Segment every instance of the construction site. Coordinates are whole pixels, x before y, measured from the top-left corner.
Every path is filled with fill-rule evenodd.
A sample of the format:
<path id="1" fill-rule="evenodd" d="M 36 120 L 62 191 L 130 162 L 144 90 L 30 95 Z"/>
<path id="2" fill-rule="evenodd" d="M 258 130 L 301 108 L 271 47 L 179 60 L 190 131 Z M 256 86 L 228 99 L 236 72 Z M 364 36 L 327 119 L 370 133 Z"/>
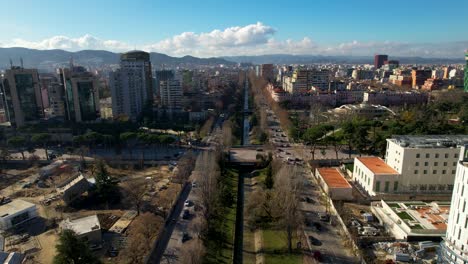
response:
<path id="1" fill-rule="evenodd" d="M 168 165 L 159 165 L 138 170 L 116 168 L 105 165 L 106 171 L 115 182 L 120 197 L 113 203 L 100 202 L 95 198 L 96 181 L 94 164 L 88 164 L 85 168 L 79 162 L 59 160 L 42 167 L 37 166 L 24 170 L 17 169 L 3 170 L 0 189 L 0 252 L 13 252 L 26 263 L 51 263 L 56 253 L 56 246 L 62 231 L 66 229 L 71 230 L 79 237 L 85 239 L 93 252 L 105 263 L 127 263 L 130 258 L 142 262 L 160 231 L 183 185 L 173 181 L 174 171 L 177 171 L 177 162 L 173 161 Z M 145 237 L 146 247 L 131 248 L 132 240 L 141 240 L 141 234 L 150 234 Z"/>

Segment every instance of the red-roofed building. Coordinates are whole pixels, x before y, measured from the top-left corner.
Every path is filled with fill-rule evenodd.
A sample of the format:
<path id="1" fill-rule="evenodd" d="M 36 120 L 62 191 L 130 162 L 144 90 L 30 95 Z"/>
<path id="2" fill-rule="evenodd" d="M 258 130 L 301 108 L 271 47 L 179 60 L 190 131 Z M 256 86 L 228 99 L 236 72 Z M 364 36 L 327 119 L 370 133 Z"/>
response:
<path id="1" fill-rule="evenodd" d="M 352 200 L 352 187 L 340 172 L 337 168 L 318 168 L 315 175 L 319 182 L 321 186 L 329 196 L 332 200 Z"/>
<path id="2" fill-rule="evenodd" d="M 388 165 L 381 159 L 377 157 L 358 157 L 354 159 L 353 180 L 365 190 L 370 196 L 374 196 L 380 193 L 392 193 L 398 191 L 398 182 L 400 175 L 397 171 Z"/>

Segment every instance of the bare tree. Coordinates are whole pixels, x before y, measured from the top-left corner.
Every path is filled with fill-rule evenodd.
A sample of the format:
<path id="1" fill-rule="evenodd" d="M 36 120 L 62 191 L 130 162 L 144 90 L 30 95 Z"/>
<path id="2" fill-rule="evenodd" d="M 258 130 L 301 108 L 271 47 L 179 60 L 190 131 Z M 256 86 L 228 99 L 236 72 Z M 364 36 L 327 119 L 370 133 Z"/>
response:
<path id="1" fill-rule="evenodd" d="M 148 188 L 148 183 L 143 179 L 139 180 L 131 180 L 126 182 L 123 186 L 123 188 L 125 192 L 124 199 L 128 202 L 134 206 L 137 211 L 137 215 L 141 214 L 140 213 L 141 207 L 143 205 L 144 201 L 144 197 Z"/>
<path id="2" fill-rule="evenodd" d="M 205 248 L 201 239 L 192 239 L 191 241 L 187 242 L 185 246 L 181 249 L 181 263 L 194 264 L 201 264 L 203 261 L 203 257 L 205 254 Z"/>
<path id="3" fill-rule="evenodd" d="M 203 138 L 208 135 L 211 131 L 212 127 L 214 123 L 214 117 L 210 117 L 204 124 L 200 129 L 200 130 L 199 134 L 201 138 Z"/>
<path id="4" fill-rule="evenodd" d="M 196 155 L 190 150 L 182 156 L 179 160 L 177 166 L 177 171 L 174 175 L 174 181 L 182 184 L 189 179 L 190 176 L 193 169 L 194 169 L 194 165 L 196 160 Z"/>
<path id="5" fill-rule="evenodd" d="M 278 222 L 277 223 L 280 228 L 284 229 L 287 238 L 288 248 L 288 252 L 292 254 L 292 241 L 298 228 L 302 225 L 303 221 L 301 215 L 299 206 L 302 182 L 300 174 L 297 167 L 285 166 L 276 174 L 273 200 L 274 199 L 277 206 L 275 214 Z"/>
<path id="6" fill-rule="evenodd" d="M 224 148 L 227 149 L 231 147 L 233 142 L 232 135 L 232 123 L 230 120 L 226 120 L 223 125 L 222 128 L 222 143 Z"/>
<path id="7" fill-rule="evenodd" d="M 219 155 L 216 151 L 204 151 L 198 158 L 195 167 L 195 177 L 199 185 L 198 190 L 200 192 L 200 196 L 203 215 L 209 226 L 209 220 L 214 213 L 218 197 L 217 193 L 219 188 L 218 181 L 220 174 L 218 163 Z"/>

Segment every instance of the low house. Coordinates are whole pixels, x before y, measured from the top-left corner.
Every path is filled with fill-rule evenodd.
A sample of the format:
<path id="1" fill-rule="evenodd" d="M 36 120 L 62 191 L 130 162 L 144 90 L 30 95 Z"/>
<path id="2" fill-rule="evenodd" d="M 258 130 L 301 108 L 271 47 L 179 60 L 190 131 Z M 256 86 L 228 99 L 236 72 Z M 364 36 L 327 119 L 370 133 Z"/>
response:
<path id="1" fill-rule="evenodd" d="M 6 203 L 0 205 L 0 230 L 6 230 L 11 228 L 17 225 L 27 221 L 38 216 L 37 208 L 36 205 L 26 201 L 17 199 L 10 202 Z"/>
<path id="2" fill-rule="evenodd" d="M 73 178 L 72 178 L 60 187 L 57 188 L 57 192 L 62 196 L 62 200 L 66 203 L 64 204 L 69 204 L 79 197 L 84 193 L 88 191 L 90 187 L 90 184 L 88 180 L 81 174 L 80 174 Z"/>
<path id="3" fill-rule="evenodd" d="M 353 179 L 357 184 L 371 196 L 375 196 L 381 193 L 392 193 L 398 191 L 398 183 L 400 178 L 400 174 L 394 169 L 388 165 L 381 159 L 377 157 L 356 157 L 354 160 Z"/>
<path id="4" fill-rule="evenodd" d="M 337 168 L 317 168 L 316 171 L 316 176 L 319 181 L 319 183 L 323 189 L 329 196 L 333 200 L 353 200 L 352 193 L 352 187 L 340 172 Z"/>
<path id="5" fill-rule="evenodd" d="M 102 242 L 101 226 L 97 215 L 93 215 L 73 220 L 67 219 L 61 222 L 60 227 L 61 230 L 72 230 L 78 237 L 83 239 L 87 241 L 91 244 L 98 244 Z"/>

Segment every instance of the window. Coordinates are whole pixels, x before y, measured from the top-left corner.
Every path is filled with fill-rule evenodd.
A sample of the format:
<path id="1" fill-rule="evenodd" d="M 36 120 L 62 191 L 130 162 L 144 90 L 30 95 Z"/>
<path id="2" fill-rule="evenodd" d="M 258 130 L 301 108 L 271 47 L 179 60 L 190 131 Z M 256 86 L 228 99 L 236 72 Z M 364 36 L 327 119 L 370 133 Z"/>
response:
<path id="1" fill-rule="evenodd" d="M 411 183 L 409 187 L 411 191 L 416 191 L 417 189 L 417 185 L 412 184 Z"/>
<path id="2" fill-rule="evenodd" d="M 436 185 L 432 184 L 429 185 L 429 190 L 431 191 L 435 191 L 436 189 Z"/>
<path id="3" fill-rule="evenodd" d="M 416 161 L 415 166 L 419 166 L 419 162 L 417 162 Z"/>
<path id="4" fill-rule="evenodd" d="M 450 156 L 448 155 L 450 154 L 446 153 L 444 154 L 445 158 L 448 158 Z"/>
<path id="5" fill-rule="evenodd" d="M 418 152 L 416 155 L 416 158 L 420 158 L 420 154 Z"/>
<path id="6" fill-rule="evenodd" d="M 454 156 L 454 158 L 458 158 L 458 153 L 455 153 Z"/>
<path id="7" fill-rule="evenodd" d="M 453 162 L 453 166 L 457 166 L 457 162 Z"/>
<path id="8" fill-rule="evenodd" d="M 424 166 L 428 166 L 428 162 L 424 162 Z"/>
<path id="9" fill-rule="evenodd" d="M 439 184 L 438 186 L 438 190 L 441 191 L 445 190 L 445 185 L 443 184 Z"/>
<path id="10" fill-rule="evenodd" d="M 454 170 L 452 170 L 452 174 L 455 174 L 457 172 Z"/>
<path id="11" fill-rule="evenodd" d="M 446 174 L 446 170 L 442 170 L 442 174 L 445 175 Z"/>
<path id="12" fill-rule="evenodd" d="M 433 170 L 432 174 L 437 174 L 437 170 Z"/>
<path id="13" fill-rule="evenodd" d="M 396 181 L 395 180 L 394 185 L 393 191 L 396 192 L 398 189 L 398 181 Z M 467 217 L 467 221 L 468 223 L 468 219 Z"/>
<path id="14" fill-rule="evenodd" d="M 376 184 L 376 192 L 380 192 L 380 181 L 377 181 Z"/>
<path id="15" fill-rule="evenodd" d="M 387 181 L 385 183 L 385 192 L 389 192 L 389 189 L 390 183 L 391 182 Z"/>
<path id="16" fill-rule="evenodd" d="M 447 162 L 445 162 L 444 161 L 443 166 L 447 166 Z"/>
<path id="17" fill-rule="evenodd" d="M 423 170 L 423 174 L 427 174 L 427 170 Z"/>
<path id="18" fill-rule="evenodd" d="M 418 174 L 418 170 L 416 170 L 415 169 L 414 174 Z"/>
<path id="19" fill-rule="evenodd" d="M 438 162 L 434 162 L 434 166 L 438 166 Z"/>
<path id="20" fill-rule="evenodd" d="M 468 228 L 468 216 L 465 221 L 465 229 Z"/>
<path id="21" fill-rule="evenodd" d="M 430 158 L 430 154 L 428 153 L 426 153 L 426 158 Z"/>
<path id="22" fill-rule="evenodd" d="M 447 190 L 452 191 L 453 191 L 453 184 L 448 184 L 447 186 Z"/>
<path id="23" fill-rule="evenodd" d="M 426 191 L 427 189 L 427 185 L 425 184 L 421 184 L 420 187 L 421 192 L 422 191 Z"/>
<path id="24" fill-rule="evenodd" d="M 460 214 L 458 214 L 457 217 L 456 224 L 460 223 L 459 222 L 459 218 Z"/>
<path id="25" fill-rule="evenodd" d="M 435 158 L 439 158 L 439 154 L 437 152 L 435 155 Z"/>

